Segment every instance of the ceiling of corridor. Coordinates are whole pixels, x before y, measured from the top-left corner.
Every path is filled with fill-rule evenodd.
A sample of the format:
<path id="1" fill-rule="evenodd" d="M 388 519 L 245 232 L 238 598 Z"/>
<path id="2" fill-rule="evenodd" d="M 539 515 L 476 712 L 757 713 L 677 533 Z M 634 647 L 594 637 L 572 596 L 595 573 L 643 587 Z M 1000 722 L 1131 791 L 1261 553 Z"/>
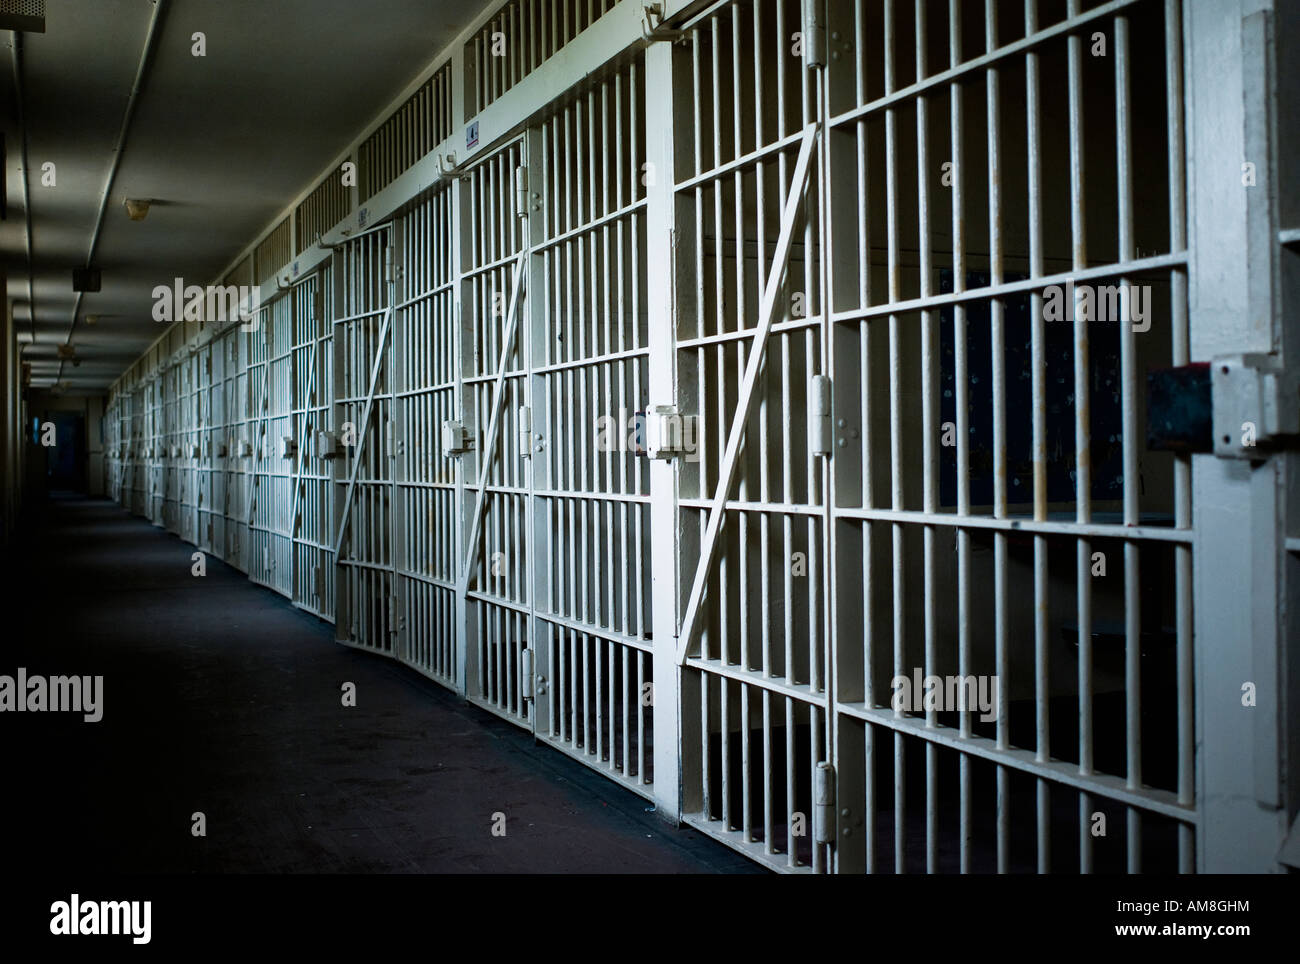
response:
<path id="1" fill-rule="evenodd" d="M 21 78 L 15 83 L 15 34 L 0 31 L 5 53 L 0 78 L 8 217 L 0 223 L 0 255 L 6 267 L 24 361 L 31 361 L 33 386 L 59 385 L 68 393 L 100 392 L 157 338 L 163 327 L 152 319 L 152 289 L 179 276 L 196 285 L 211 283 L 290 201 L 303 191 L 486 5 L 482 0 L 394 0 L 323 3 L 317 0 L 165 0 L 92 260 L 102 273 L 102 290 L 76 298 L 71 269 L 87 264 L 101 203 L 157 0 L 47 0 L 46 33 L 21 33 Z M 25 127 L 32 228 L 31 292 L 29 301 L 21 152 Z M 153 201 L 146 219 L 132 222 L 123 208 L 126 197 Z M 58 347 L 70 341 L 80 364 L 59 361 Z M 193 36 L 203 33 L 206 55 L 195 57 Z"/>

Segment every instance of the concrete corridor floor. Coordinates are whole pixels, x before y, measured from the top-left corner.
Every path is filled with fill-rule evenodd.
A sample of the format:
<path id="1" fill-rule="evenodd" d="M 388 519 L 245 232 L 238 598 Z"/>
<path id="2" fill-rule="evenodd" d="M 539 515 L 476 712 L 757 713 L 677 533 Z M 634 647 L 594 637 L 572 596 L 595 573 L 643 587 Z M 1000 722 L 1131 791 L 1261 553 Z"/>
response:
<path id="1" fill-rule="evenodd" d="M 192 546 L 105 500 L 59 495 L 25 513 L 25 530 L 6 554 L 9 631 L 5 633 L 0 675 L 103 675 L 102 720 L 88 724 L 78 713 L 0 713 L 7 781 L 0 802 L 11 866 L 61 866 L 89 873 L 343 872 L 348 873 L 748 873 L 758 867 L 700 833 L 667 825 L 641 799 L 401 665 L 333 643 L 333 628 L 210 556 L 202 579 L 190 575 Z M 341 706 L 342 682 L 356 683 L 357 707 Z M 492 836 L 493 814 L 506 814 L 506 837 Z M 204 814 L 207 836 L 192 835 L 194 813 Z"/>

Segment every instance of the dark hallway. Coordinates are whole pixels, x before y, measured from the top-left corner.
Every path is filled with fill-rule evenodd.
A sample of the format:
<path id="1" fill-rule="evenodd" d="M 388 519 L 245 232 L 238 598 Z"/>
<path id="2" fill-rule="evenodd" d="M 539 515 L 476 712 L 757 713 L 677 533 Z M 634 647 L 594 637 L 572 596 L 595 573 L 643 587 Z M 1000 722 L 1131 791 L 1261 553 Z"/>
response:
<path id="1" fill-rule="evenodd" d="M 211 557 L 204 578 L 191 575 L 193 547 L 108 502 L 63 494 L 25 519 L 24 545 L 7 556 L 9 608 L 20 630 L 7 638 L 3 674 L 103 676 L 102 720 L 90 724 L 74 713 L 7 713 L 9 772 L 18 776 L 0 803 L 18 866 L 67 866 L 98 873 L 333 872 L 679 873 L 754 872 L 756 864 L 693 831 L 674 829 L 647 811 L 648 803 L 563 756 L 535 745 L 528 734 L 475 708 L 402 666 L 333 643 L 331 628 Z M 341 685 L 356 683 L 356 707 L 342 707 Z M 206 816 L 206 838 L 191 835 L 193 813 Z M 506 836 L 493 836 L 494 814 L 505 813 Z"/>
<path id="2" fill-rule="evenodd" d="M 1143 934 L 1248 933 L 1241 880 L 1300 874 L 1300 88 L 1299 0 L 0 0 L 0 606 L 0 821 L 23 908 L 0 897 L 0 935 L 131 938 L 203 945 L 214 929 L 294 948 L 355 928 L 366 951 L 445 950 L 448 935 L 592 946 L 592 918 L 618 931 L 607 946 L 665 950 L 701 929 L 734 959 L 736 934 L 862 932 L 868 941 L 990 938 L 1032 946 Z M 847 917 L 826 897 L 794 905 L 771 876 L 837 876 L 837 893 L 870 892 Z M 789 904 L 767 914 L 749 888 Z"/>

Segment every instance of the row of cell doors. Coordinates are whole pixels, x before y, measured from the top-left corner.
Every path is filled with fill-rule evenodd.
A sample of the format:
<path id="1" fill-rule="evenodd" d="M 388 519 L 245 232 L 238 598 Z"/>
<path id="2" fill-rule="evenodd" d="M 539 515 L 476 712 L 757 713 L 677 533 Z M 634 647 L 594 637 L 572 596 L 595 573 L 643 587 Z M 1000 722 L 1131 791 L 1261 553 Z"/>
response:
<path id="1" fill-rule="evenodd" d="M 651 362 L 644 64 L 638 59 L 588 85 L 520 138 L 500 148 L 384 226 L 345 243 L 334 255 L 334 428 L 341 442 L 334 475 L 338 640 L 400 659 L 645 796 L 653 796 L 654 679 L 652 669 L 650 463 L 645 450 Z M 823 869 L 825 853 L 800 834 L 811 821 L 816 766 L 828 752 L 823 616 L 826 512 L 822 463 L 810 451 L 804 420 L 807 373 L 821 370 L 822 320 L 789 308 L 768 311 L 773 343 L 760 379 L 744 375 L 768 280 L 787 305 L 794 290 L 818 295 L 808 192 L 816 170 L 810 99 L 769 132 L 782 147 L 734 179 L 734 157 L 700 161 L 676 189 L 690 256 L 681 262 L 698 294 L 671 333 L 686 440 L 677 461 L 681 494 L 675 515 L 652 521 L 682 531 L 679 593 L 684 608 L 702 571 L 697 634 L 682 648 L 680 702 L 664 710 L 680 721 L 684 813 L 692 821 L 752 854 L 782 867 Z M 751 511 L 729 507 L 707 565 L 697 565 L 713 491 L 725 473 Z M 744 454 L 726 458 L 727 438 L 744 389 L 752 396 Z M 802 560 L 779 579 L 781 557 Z"/>
<path id="2" fill-rule="evenodd" d="M 912 38 L 948 32 L 942 58 L 920 43 L 910 64 L 876 71 L 899 28 L 829 9 L 828 37 L 858 36 L 860 49 L 812 70 L 783 40 L 800 27 L 797 4 L 768 1 L 724 7 L 697 22 L 671 54 L 672 87 L 697 92 L 673 124 L 671 333 L 647 325 L 649 247 L 642 61 L 599 80 L 458 182 L 459 324 L 451 334 L 469 445 L 445 491 L 462 539 L 445 611 L 466 640 L 465 693 L 638 789 L 651 780 L 653 691 L 650 616 L 651 530 L 672 529 L 674 585 L 674 714 L 683 819 L 771 866 L 789 870 L 1191 870 L 1195 827 L 1190 577 L 1192 536 L 1188 458 L 1143 448 L 1139 371 L 1187 362 L 1186 239 L 1132 206 L 1130 168 L 1083 184 L 1059 180 L 1083 155 L 1082 114 L 1120 110 L 1108 164 L 1177 134 L 1181 89 L 1145 84 L 1143 71 L 1181 61 L 1178 7 L 1148 3 L 1100 23 L 1080 19 L 1024 55 L 1015 41 L 1044 27 L 1032 5 L 1023 25 L 926 21 L 930 4 L 909 11 Z M 1144 274 L 1153 333 L 1049 324 L 1043 291 L 1080 270 L 1124 288 L 1140 240 L 1163 259 Z M 671 382 L 678 435 L 671 514 L 651 518 L 644 414 L 654 378 Z M 1100 70 L 1073 53 L 1085 28 L 1105 27 L 1123 55 Z M 1144 172 L 1174 210 L 1185 206 L 1181 154 L 1166 152 L 1167 166 Z M 652 338 L 671 337 L 672 372 L 651 372 Z M 1149 67 L 1127 66 L 1139 42 L 1162 53 Z M 1042 197 L 1069 199 L 1065 217 L 1052 217 Z M 1007 64 L 991 73 L 977 58 L 993 52 Z M 1028 87 L 1040 101 L 1032 112 L 1016 106 Z M 423 293 L 396 294 L 402 312 Z M 409 512 L 399 484 L 392 504 Z"/>
<path id="3" fill-rule="evenodd" d="M 644 65 L 639 59 L 590 84 L 522 137 L 483 159 L 386 226 L 345 244 L 335 256 L 335 429 L 347 437 L 335 475 L 338 639 L 404 661 L 640 793 L 653 796 L 654 679 L 652 669 L 650 464 L 645 451 L 650 358 Z M 679 596 L 691 599 L 712 492 L 724 472 L 726 441 L 746 381 L 754 414 L 745 455 L 729 460 L 732 485 L 755 509 L 729 513 L 704 572 L 697 639 L 682 650 L 680 702 L 665 711 L 681 722 L 683 795 L 688 819 L 732 842 L 747 820 L 745 851 L 783 867 L 823 867 L 807 838 L 816 768 L 828 751 L 823 634 L 825 518 L 822 472 L 802 426 L 807 373 L 822 369 L 820 320 L 787 308 L 771 312 L 773 349 L 761 379 L 744 377 L 768 277 L 787 303 L 793 290 L 817 295 L 808 200 L 815 154 L 808 100 L 769 132 L 781 145 L 752 173 L 733 179 L 734 157 L 700 161 L 677 190 L 692 256 L 681 262 L 699 295 L 674 332 L 678 398 L 687 417 L 676 515 L 652 522 L 682 530 Z M 780 580 L 780 557 L 802 560 Z M 794 430 L 771 434 L 759 417 Z"/>
<path id="4" fill-rule="evenodd" d="M 333 428 L 340 444 L 334 474 L 338 640 L 400 659 L 643 794 L 650 795 L 652 739 L 648 469 L 629 435 L 646 403 L 645 193 L 637 160 L 644 142 L 642 68 L 636 63 L 599 82 L 567 107 L 420 200 L 390 224 L 346 243 L 334 255 Z"/>
<path id="5" fill-rule="evenodd" d="M 338 640 L 404 661 L 640 793 L 653 797 L 654 652 L 673 649 L 673 702 L 683 819 L 761 861 L 784 870 L 1156 870 L 1194 867 L 1189 466 L 1186 457 L 1141 448 L 1138 371 L 1186 363 L 1186 238 L 1134 213 L 1129 169 L 1070 183 L 1085 111 L 1121 111 L 1112 144 L 1089 164 L 1168 156 L 1143 182 L 1182 209 L 1182 155 L 1144 143 L 1153 131 L 1175 132 L 1180 88 L 1144 83 L 1146 69 L 1180 61 L 1178 5 L 1143 2 L 1111 16 L 1084 18 L 1029 48 L 1017 40 L 1048 25 L 1034 22 L 926 20 L 928 3 L 882 25 L 860 5 L 829 10 L 828 36 L 859 40 L 813 70 L 785 41 L 800 26 L 799 3 L 760 0 L 723 6 L 694 23 L 668 56 L 669 88 L 696 92 L 676 105 L 671 172 L 646 170 L 646 58 L 636 58 L 582 86 L 524 134 L 430 191 L 388 224 L 351 239 L 268 314 L 271 335 L 241 343 L 221 380 L 258 455 L 242 481 L 252 557 L 282 543 L 295 599 L 336 622 Z M 1151 335 L 1046 322 L 1043 289 L 1078 270 L 1125 287 L 1141 241 Z M 671 509 L 652 518 L 647 426 L 650 384 L 671 384 L 677 425 Z M 651 542 L 674 552 L 676 612 L 671 640 L 652 634 Z M 671 263 L 672 329 L 651 329 L 648 263 Z M 1074 49 L 1084 31 L 1106 28 L 1125 56 L 1092 65 Z M 670 190 L 671 243 L 646 232 L 652 192 Z M 257 385 L 293 384 L 281 411 Z M 928 40 L 896 60 L 898 33 Z M 297 453 L 273 452 L 280 426 Z M 1128 50 L 1161 51 L 1138 65 Z"/>
<path id="6" fill-rule="evenodd" d="M 296 604 L 325 618 L 333 617 L 332 579 L 324 556 L 330 519 L 332 488 L 330 463 L 317 457 L 316 431 L 331 418 L 329 395 L 320 388 L 331 367 L 329 331 L 320 293 L 328 288 L 332 274 L 328 265 L 258 312 L 255 324 L 233 325 L 198 344 L 125 399 L 126 410 L 118 413 L 122 499 L 153 521 L 248 574 L 252 580 L 291 598 Z"/>

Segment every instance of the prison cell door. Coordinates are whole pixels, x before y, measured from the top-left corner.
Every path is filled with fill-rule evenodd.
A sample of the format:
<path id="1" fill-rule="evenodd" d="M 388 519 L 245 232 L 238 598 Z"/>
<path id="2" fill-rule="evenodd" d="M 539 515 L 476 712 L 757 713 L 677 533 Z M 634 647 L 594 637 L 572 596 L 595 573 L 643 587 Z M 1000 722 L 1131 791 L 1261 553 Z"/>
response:
<path id="1" fill-rule="evenodd" d="M 225 456 L 222 461 L 226 488 L 223 559 L 239 570 L 247 571 L 243 556 L 245 544 L 244 529 L 246 485 L 245 474 L 247 459 L 245 452 L 252 451 L 247 439 L 249 410 L 247 358 L 249 333 L 232 326 L 223 337 L 224 366 L 224 394 L 227 401 L 227 416 L 224 437 Z"/>
<path id="2" fill-rule="evenodd" d="M 157 475 L 155 467 L 155 447 L 157 443 L 156 378 L 153 374 L 147 376 L 140 390 L 140 488 L 142 492 L 142 504 L 139 512 L 151 522 L 157 522 Z"/>
<path id="3" fill-rule="evenodd" d="M 293 466 L 287 516 L 292 556 L 291 598 L 296 605 L 326 619 L 333 619 L 334 560 L 332 555 L 333 489 L 331 462 L 334 456 L 329 435 L 333 378 L 333 333 L 326 307 L 331 304 L 331 266 L 327 264 L 296 282 L 290 295 L 293 327 L 291 376 L 292 384 L 290 437 L 294 440 L 288 457 Z M 323 447 L 321 433 L 326 433 Z"/>
<path id="4" fill-rule="evenodd" d="M 801 29 L 799 3 L 760 0 L 724 6 L 691 24 L 673 60 L 674 81 L 694 91 L 694 103 L 678 123 L 675 216 L 681 244 L 675 336 L 677 413 L 654 416 L 650 430 L 675 448 L 679 483 L 680 571 L 679 636 L 682 819 L 776 869 L 822 871 L 828 866 L 824 820 L 817 810 L 818 764 L 829 759 L 830 671 L 826 662 L 826 470 L 808 419 L 825 367 L 825 327 L 818 231 L 819 75 L 808 71 L 789 38 Z"/>
<path id="5" fill-rule="evenodd" d="M 335 561 L 335 604 L 336 638 L 342 643 L 392 656 L 398 619 L 393 548 L 392 469 L 395 440 L 392 424 L 392 323 L 394 311 L 394 258 L 391 226 L 385 225 L 345 242 L 333 255 L 333 322 L 334 430 L 339 457 L 334 460 L 334 509 L 332 548 Z"/>
<path id="6" fill-rule="evenodd" d="M 450 688 L 461 690 L 460 648 L 457 641 L 457 574 L 463 557 L 458 540 L 460 507 L 459 460 L 446 448 L 442 425 L 461 419 L 457 403 L 459 338 L 456 322 L 454 187 L 444 183 L 424 196 L 402 216 L 395 227 L 398 298 L 394 335 L 394 413 L 396 444 L 394 468 L 398 632 L 398 659 Z"/>
<path id="7" fill-rule="evenodd" d="M 198 445 L 199 426 L 204 423 L 200 407 L 201 382 L 201 362 L 199 349 L 187 349 L 177 367 L 179 375 L 177 469 L 181 482 L 179 486 L 179 508 L 181 512 L 177 533 L 185 542 L 195 544 L 199 542 L 199 511 L 201 500 L 199 465 L 200 449 Z"/>
<path id="8" fill-rule="evenodd" d="M 138 488 L 140 501 L 139 508 L 140 514 L 152 522 L 154 509 L 153 434 L 154 417 L 153 412 L 153 388 L 152 381 L 146 378 L 138 390 L 139 416 L 138 426 L 139 432 Z"/>
<path id="9" fill-rule="evenodd" d="M 834 424 L 831 600 L 836 865 L 841 871 L 950 872 L 1192 869 L 1194 827 L 1191 673 L 1191 525 L 1188 457 L 1144 448 L 1141 372 L 1188 362 L 1183 179 L 1180 3 L 1152 0 L 1106 8 L 945 4 L 830 7 L 829 33 L 846 41 L 829 65 L 828 219 Z M 1148 318 L 1049 321 L 1044 299 L 1071 280 L 1109 286 L 1128 307 L 1142 285 Z M 1140 156 L 1150 204 L 1134 205 L 1134 158 Z"/>
<path id="10" fill-rule="evenodd" d="M 235 367 L 239 415 L 236 432 L 232 438 L 232 462 L 235 468 L 228 500 L 228 539 L 232 545 L 233 553 L 229 560 L 240 570 L 251 576 L 260 565 L 256 557 L 260 550 L 254 535 L 255 489 L 254 482 L 258 472 L 265 427 L 268 367 L 266 361 L 265 332 L 271 309 L 263 306 L 256 314 L 254 327 L 247 331 L 238 328 L 233 334 L 232 349 L 239 359 Z"/>
<path id="11" fill-rule="evenodd" d="M 525 141 L 517 139 L 471 167 L 460 182 L 462 406 L 472 448 L 462 458 L 466 481 L 464 557 L 459 574 L 466 638 L 466 698 L 530 730 L 534 724 L 532 594 L 529 575 L 534 570 L 529 462 L 531 444 L 526 436 L 530 389 L 528 376 L 531 332 L 525 321 L 528 236 L 516 202 L 516 172 L 525 165 Z"/>
<path id="12" fill-rule="evenodd" d="M 121 393 L 114 397 L 105 414 L 106 435 L 105 444 L 110 460 L 107 464 L 109 471 L 109 483 L 108 490 L 109 496 L 120 504 L 124 504 L 122 497 L 122 421 L 123 403 Z"/>
<path id="13" fill-rule="evenodd" d="M 292 325 L 292 300 L 287 296 L 280 296 L 260 312 L 258 329 L 249 335 L 253 351 L 249 374 L 252 393 L 250 441 L 252 446 L 247 494 L 248 576 L 252 581 L 286 595 L 291 595 L 291 568 L 289 546 L 290 459 L 286 456 L 285 439 L 290 437 L 290 380 Z"/>
<path id="14" fill-rule="evenodd" d="M 225 527 L 225 465 L 227 413 L 224 340 L 215 332 L 205 349 L 207 412 L 201 436 L 203 449 L 203 469 L 207 476 L 203 514 L 200 527 L 205 551 L 220 556 L 224 551 Z"/>
<path id="15" fill-rule="evenodd" d="M 266 526 L 263 520 L 269 511 L 271 500 L 263 500 L 262 517 L 258 513 L 259 476 L 264 474 L 270 367 L 267 362 L 266 332 L 270 323 L 272 306 L 261 307 L 256 316 L 257 325 L 243 337 L 241 347 L 244 351 L 244 372 L 245 408 L 240 458 L 242 471 L 239 526 L 240 534 L 240 567 L 251 579 L 265 585 L 267 581 L 263 574 L 269 571 L 269 561 L 264 554 L 266 547 Z"/>
<path id="16" fill-rule="evenodd" d="M 147 516 L 149 509 L 148 497 L 149 493 L 149 477 L 145 452 L 148 444 L 146 413 L 148 395 L 145 387 L 137 386 L 129 395 L 130 414 L 129 431 L 130 460 L 128 467 L 131 497 L 131 512 L 141 516 Z"/>
<path id="17" fill-rule="evenodd" d="M 211 535 L 210 514 L 212 498 L 212 480 L 210 446 L 210 435 L 213 418 L 214 397 L 212 371 L 213 348 L 210 341 L 197 346 L 193 359 L 195 383 L 194 420 L 191 431 L 190 452 L 195 481 L 194 498 L 194 525 L 193 544 L 206 553 L 211 551 Z"/>
<path id="18" fill-rule="evenodd" d="M 146 419 L 147 445 L 146 452 L 149 483 L 148 516 L 153 524 L 162 526 L 166 478 L 164 452 L 164 434 L 162 400 L 163 377 L 160 371 L 151 376 L 146 388 L 147 410 Z"/>
<path id="19" fill-rule="evenodd" d="M 184 541 L 193 543 L 195 534 L 194 526 L 195 502 L 193 463 L 189 446 L 194 416 L 193 408 L 195 384 L 193 355 L 183 351 L 172 365 L 172 389 L 174 393 L 171 401 L 173 430 L 169 453 L 174 479 L 175 496 L 173 530 Z"/>
<path id="20" fill-rule="evenodd" d="M 163 476 L 163 496 L 161 522 L 166 530 L 179 534 L 183 473 L 181 466 L 181 427 L 180 422 L 181 408 L 180 393 L 181 362 L 167 358 L 160 377 L 160 405 L 162 432 L 161 461 Z M 164 343 L 170 344 L 170 338 Z"/>
<path id="21" fill-rule="evenodd" d="M 645 300 L 644 68 L 639 58 L 587 84 L 529 135 L 526 197 L 531 244 L 527 313 L 530 323 L 531 401 L 518 444 L 531 450 L 534 565 L 537 731 L 554 745 L 640 793 L 649 795 L 652 769 L 649 507 L 648 465 L 639 455 L 639 417 L 647 403 L 648 345 Z"/>

